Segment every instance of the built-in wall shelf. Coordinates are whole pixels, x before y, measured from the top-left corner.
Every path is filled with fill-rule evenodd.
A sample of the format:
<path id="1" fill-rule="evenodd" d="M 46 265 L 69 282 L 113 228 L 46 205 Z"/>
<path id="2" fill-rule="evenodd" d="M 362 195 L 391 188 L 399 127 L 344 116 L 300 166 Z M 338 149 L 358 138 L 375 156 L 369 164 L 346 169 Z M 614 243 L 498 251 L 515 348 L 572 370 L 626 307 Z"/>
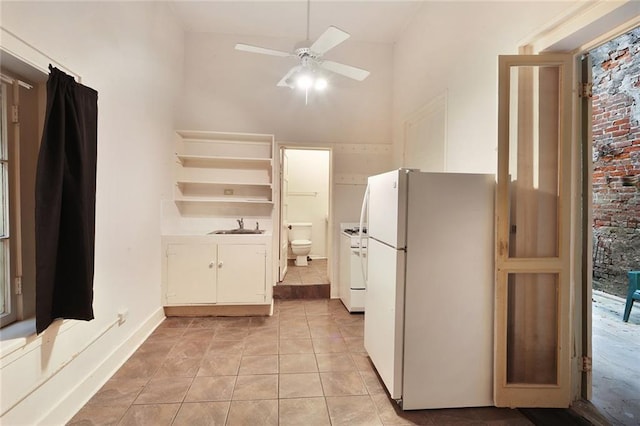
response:
<path id="1" fill-rule="evenodd" d="M 255 168 L 270 169 L 272 166 L 272 162 L 271 158 L 232 157 L 193 155 L 181 154 L 175 153 L 181 165 L 185 167 L 216 167 L 239 168 Z"/>
<path id="2" fill-rule="evenodd" d="M 276 214 L 274 175 L 274 135 L 201 131 L 176 131 L 174 154 L 171 159 L 174 172 L 172 183 L 173 196 L 162 203 L 163 250 L 163 302 L 175 315 L 192 314 L 198 310 L 200 314 L 235 315 L 270 314 L 272 309 L 272 288 L 275 283 L 274 267 L 277 261 L 271 256 L 278 243 L 277 233 L 273 233 Z M 263 231 L 262 234 L 209 235 L 213 230 L 233 229 L 237 222 L 246 229 Z M 245 305 L 256 310 L 235 309 Z"/>
<path id="3" fill-rule="evenodd" d="M 176 199 L 175 202 L 182 205 L 210 205 L 214 206 L 224 204 L 245 204 L 268 205 L 274 205 L 273 201 L 263 200 L 237 199 L 223 199 L 217 198 L 203 199 L 184 198 L 180 199 Z"/>
<path id="4" fill-rule="evenodd" d="M 204 199 L 182 198 L 173 200 L 182 216 L 189 217 L 212 217 L 239 216 L 266 217 L 270 218 L 272 214 L 274 206 L 273 201 L 261 200 L 235 199 L 224 199 L 216 198 Z"/>
<path id="5" fill-rule="evenodd" d="M 243 187 L 266 187 L 271 188 L 272 184 L 269 182 L 233 182 L 229 181 L 225 182 L 205 181 L 186 181 L 178 180 L 177 185 L 183 189 L 187 187 L 194 187 L 198 186 L 211 187 L 221 186 L 228 187 L 238 186 Z"/>
<path id="6" fill-rule="evenodd" d="M 273 135 L 194 131 L 178 131 L 176 145 L 176 187 L 174 199 L 179 207 L 189 206 L 201 209 L 207 206 L 215 206 L 219 209 L 227 205 L 236 208 L 244 204 L 249 208 L 253 206 L 269 206 L 273 209 L 273 154 L 274 140 Z"/>

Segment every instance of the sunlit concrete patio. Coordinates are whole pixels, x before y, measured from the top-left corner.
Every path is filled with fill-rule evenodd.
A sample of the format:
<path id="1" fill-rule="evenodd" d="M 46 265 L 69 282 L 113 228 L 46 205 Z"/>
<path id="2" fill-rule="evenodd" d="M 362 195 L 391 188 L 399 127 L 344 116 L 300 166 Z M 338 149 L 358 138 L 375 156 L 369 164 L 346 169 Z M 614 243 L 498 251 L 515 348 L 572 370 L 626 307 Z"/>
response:
<path id="1" fill-rule="evenodd" d="M 592 331 L 593 353 L 593 392 L 592 403 L 609 422 L 614 425 L 640 425 L 640 303 L 636 302 L 633 308 L 628 322 L 623 322 L 622 316 L 626 300 L 594 290 L 593 299 L 593 327 Z"/>

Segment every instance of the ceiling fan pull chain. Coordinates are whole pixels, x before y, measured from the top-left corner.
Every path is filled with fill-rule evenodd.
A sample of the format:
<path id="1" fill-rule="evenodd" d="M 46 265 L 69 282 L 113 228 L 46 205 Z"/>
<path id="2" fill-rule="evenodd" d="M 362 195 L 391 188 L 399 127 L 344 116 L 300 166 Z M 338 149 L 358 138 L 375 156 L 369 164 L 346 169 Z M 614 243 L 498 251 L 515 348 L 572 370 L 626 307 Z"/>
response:
<path id="1" fill-rule="evenodd" d="M 307 0 L 307 23 L 306 40 L 308 41 L 310 40 L 309 36 L 310 18 L 310 0 Z"/>

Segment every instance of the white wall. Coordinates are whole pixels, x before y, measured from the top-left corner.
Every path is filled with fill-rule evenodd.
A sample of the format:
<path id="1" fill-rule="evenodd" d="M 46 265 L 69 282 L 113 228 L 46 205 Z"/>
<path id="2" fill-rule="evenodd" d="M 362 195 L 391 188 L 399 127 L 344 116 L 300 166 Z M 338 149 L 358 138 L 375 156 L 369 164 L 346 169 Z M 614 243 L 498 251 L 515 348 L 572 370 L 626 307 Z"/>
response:
<path id="1" fill-rule="evenodd" d="M 310 256 L 314 258 L 326 258 L 328 253 L 327 241 L 329 206 L 329 182 L 330 178 L 329 161 L 329 150 L 311 150 L 287 149 L 286 153 L 288 160 L 288 177 L 289 181 L 287 198 L 288 204 L 288 222 L 292 223 L 299 222 L 312 222 L 312 245 Z"/>
<path id="2" fill-rule="evenodd" d="M 447 157 L 445 163 L 448 171 L 463 172 L 496 173 L 497 158 L 497 58 L 499 54 L 515 54 L 522 40 L 533 33 L 562 12 L 574 6 L 573 2 L 498 2 L 479 1 L 475 2 L 426 2 L 395 45 L 393 76 L 393 112 L 394 162 L 399 167 L 402 163 L 403 129 L 404 121 L 414 112 L 430 102 L 446 90 L 447 94 Z"/>
<path id="3" fill-rule="evenodd" d="M 100 2 L 1 2 L 1 23 L 3 27 L 81 76 L 84 84 L 98 90 L 98 142 L 94 300 L 95 321 L 87 322 L 71 321 L 57 322 L 40 336 L 11 342 L 2 341 L 2 423 L 14 425 L 27 424 L 62 424 L 70 418 L 111 374 L 162 317 L 160 298 L 160 199 L 171 197 L 172 160 L 175 101 L 182 76 L 183 34 L 164 4 L 145 2 L 132 3 Z M 120 309 L 128 309 L 128 320 L 120 326 L 116 325 L 117 314 Z"/>

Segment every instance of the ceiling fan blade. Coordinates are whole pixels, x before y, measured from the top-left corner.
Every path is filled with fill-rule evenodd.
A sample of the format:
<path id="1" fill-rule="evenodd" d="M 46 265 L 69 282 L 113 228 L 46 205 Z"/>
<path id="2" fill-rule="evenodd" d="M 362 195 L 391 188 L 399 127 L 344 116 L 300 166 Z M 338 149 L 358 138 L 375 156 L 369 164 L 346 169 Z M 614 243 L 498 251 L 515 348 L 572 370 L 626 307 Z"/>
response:
<path id="1" fill-rule="evenodd" d="M 277 86 L 282 87 L 286 87 L 295 88 L 295 83 L 291 78 L 294 74 L 298 72 L 302 67 L 300 66 L 294 66 L 294 67 L 290 69 L 287 73 L 277 84 Z"/>
<path id="2" fill-rule="evenodd" d="M 350 37 L 350 34 L 334 26 L 330 26 L 310 47 L 310 50 L 319 56 L 321 56 L 326 52 L 338 45 Z"/>
<path id="3" fill-rule="evenodd" d="M 292 56 L 292 54 L 287 52 L 255 46 L 244 44 L 239 43 L 235 45 L 235 49 L 238 50 L 247 52 L 263 54 L 275 56 L 284 57 Z"/>
<path id="4" fill-rule="evenodd" d="M 364 80 L 370 73 L 369 71 L 348 65 L 327 60 L 324 60 L 319 63 L 320 67 L 338 74 L 360 81 Z"/>

